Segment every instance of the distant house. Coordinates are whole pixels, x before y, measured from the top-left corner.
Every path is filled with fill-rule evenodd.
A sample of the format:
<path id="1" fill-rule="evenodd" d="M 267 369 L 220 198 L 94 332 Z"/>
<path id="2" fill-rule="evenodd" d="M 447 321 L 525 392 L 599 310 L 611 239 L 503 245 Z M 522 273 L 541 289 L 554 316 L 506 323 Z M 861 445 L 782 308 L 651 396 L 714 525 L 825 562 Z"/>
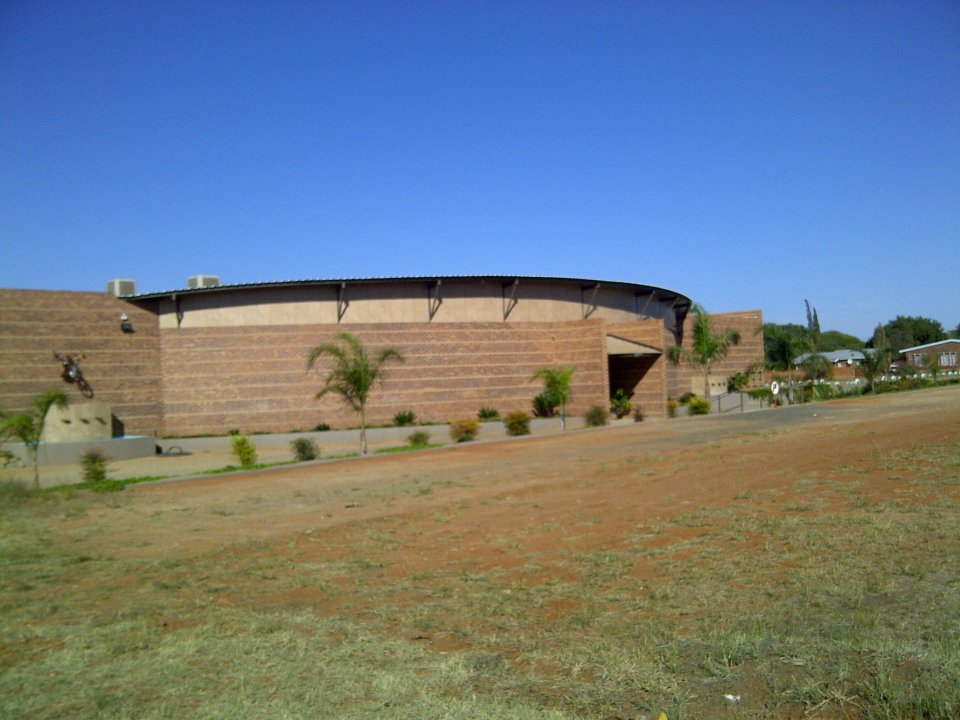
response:
<path id="1" fill-rule="evenodd" d="M 898 352 L 904 357 L 907 364 L 918 369 L 930 369 L 935 367 L 942 371 L 953 371 L 958 370 L 958 356 L 960 356 L 960 339 L 949 339 L 940 341 L 903 349 Z"/>
<path id="2" fill-rule="evenodd" d="M 865 356 L 863 351 L 842 349 L 834 351 L 818 353 L 830 364 L 838 368 L 847 366 L 860 365 L 864 362 Z M 793 359 L 792 363 L 795 367 L 804 364 L 809 358 L 813 356 L 813 353 L 806 353 Z"/>

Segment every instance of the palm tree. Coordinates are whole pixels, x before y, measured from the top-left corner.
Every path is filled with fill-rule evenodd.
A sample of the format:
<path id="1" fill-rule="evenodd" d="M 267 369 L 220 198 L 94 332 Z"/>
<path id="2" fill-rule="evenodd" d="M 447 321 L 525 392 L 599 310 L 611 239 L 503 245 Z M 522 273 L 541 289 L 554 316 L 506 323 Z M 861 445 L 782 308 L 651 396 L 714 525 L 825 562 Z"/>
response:
<path id="1" fill-rule="evenodd" d="M 68 398 L 62 390 L 56 389 L 50 389 L 35 398 L 27 412 L 16 414 L 0 413 L 0 437 L 11 437 L 15 438 L 24 444 L 31 458 L 34 471 L 33 487 L 36 491 L 40 488 L 38 454 L 47 414 L 54 405 L 63 409 L 68 403 Z"/>
<path id="2" fill-rule="evenodd" d="M 571 367 L 557 368 L 544 367 L 540 369 L 531 377 L 531 381 L 539 379 L 543 380 L 545 388 L 544 394 L 553 403 L 553 407 L 561 406 L 561 429 L 565 431 L 565 406 L 572 396 L 570 384 L 575 368 Z"/>
<path id="3" fill-rule="evenodd" d="M 691 349 L 677 345 L 668 349 L 668 356 L 672 363 L 678 364 L 684 360 L 703 369 L 704 377 L 704 397 L 710 399 L 709 375 L 711 364 L 726 357 L 730 347 L 739 344 L 741 336 L 736 330 L 730 329 L 720 332 L 713 332 L 713 318 L 698 304 L 694 304 L 689 312 L 694 316 Z"/>
<path id="4" fill-rule="evenodd" d="M 313 348 L 308 357 L 306 369 L 311 370 L 320 358 L 328 355 L 334 359 L 335 365 L 326 378 L 323 386 L 315 395 L 319 399 L 331 392 L 341 396 L 342 400 L 360 416 L 361 429 L 360 440 L 360 450 L 363 455 L 367 454 L 366 426 L 365 409 L 369 393 L 376 381 L 382 386 L 384 379 L 383 365 L 392 358 L 402 362 L 403 358 L 399 351 L 392 348 L 382 349 L 375 359 L 371 359 L 359 339 L 347 332 L 341 332 L 336 335 L 341 344 L 322 344 Z"/>

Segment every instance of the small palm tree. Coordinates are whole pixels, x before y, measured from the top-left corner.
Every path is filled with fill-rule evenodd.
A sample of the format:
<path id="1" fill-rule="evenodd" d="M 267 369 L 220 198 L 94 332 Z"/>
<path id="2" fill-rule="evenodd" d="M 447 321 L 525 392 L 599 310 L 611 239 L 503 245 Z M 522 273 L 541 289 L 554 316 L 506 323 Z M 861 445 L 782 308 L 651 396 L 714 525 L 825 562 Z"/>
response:
<path id="1" fill-rule="evenodd" d="M 342 400 L 360 416 L 361 429 L 360 440 L 360 450 L 363 455 L 367 454 L 366 424 L 365 411 L 368 396 L 375 382 L 383 386 L 384 376 L 383 367 L 387 361 L 393 359 L 402 362 L 403 358 L 399 351 L 389 348 L 382 350 L 375 359 L 371 359 L 359 339 L 347 332 L 341 332 L 336 335 L 341 344 L 322 344 L 313 348 L 308 357 L 306 369 L 311 370 L 321 357 L 331 356 L 336 364 L 327 376 L 323 386 L 316 394 L 317 400 L 332 392 L 341 396 Z"/>
<path id="2" fill-rule="evenodd" d="M 552 403 L 554 407 L 561 406 L 561 429 L 565 431 L 565 405 L 572 398 L 571 381 L 575 368 L 571 367 L 557 368 L 544 367 L 538 370 L 531 378 L 531 382 L 538 379 L 543 380 L 545 388 L 544 394 Z"/>
<path id="3" fill-rule="evenodd" d="M 68 399 L 65 393 L 58 389 L 51 389 L 36 397 L 27 412 L 16 414 L 0 413 L 0 437 L 12 437 L 24 444 L 31 458 L 34 471 L 33 488 L 40 489 L 38 454 L 47 414 L 54 405 L 62 408 L 68 404 Z"/>
<path id="4" fill-rule="evenodd" d="M 668 356 L 672 363 L 678 364 L 683 360 L 702 368 L 704 375 L 704 397 L 710 399 L 709 375 L 711 364 L 725 358 L 731 346 L 739 344 L 741 335 L 735 330 L 729 329 L 722 332 L 714 332 L 712 317 L 698 303 L 691 306 L 691 312 L 694 317 L 691 348 L 687 349 L 678 344 L 668 349 Z"/>

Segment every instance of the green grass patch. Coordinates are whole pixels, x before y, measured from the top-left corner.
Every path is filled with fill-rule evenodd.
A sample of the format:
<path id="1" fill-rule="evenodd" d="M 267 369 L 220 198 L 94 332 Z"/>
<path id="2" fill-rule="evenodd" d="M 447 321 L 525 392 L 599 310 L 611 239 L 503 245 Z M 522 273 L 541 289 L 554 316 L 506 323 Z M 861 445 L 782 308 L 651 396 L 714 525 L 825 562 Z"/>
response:
<path id="1" fill-rule="evenodd" d="M 428 444 L 414 445 L 394 446 L 375 450 L 373 454 L 379 455 L 386 454 L 393 454 L 416 451 L 426 449 L 437 448 L 445 446 L 441 443 L 426 443 Z"/>

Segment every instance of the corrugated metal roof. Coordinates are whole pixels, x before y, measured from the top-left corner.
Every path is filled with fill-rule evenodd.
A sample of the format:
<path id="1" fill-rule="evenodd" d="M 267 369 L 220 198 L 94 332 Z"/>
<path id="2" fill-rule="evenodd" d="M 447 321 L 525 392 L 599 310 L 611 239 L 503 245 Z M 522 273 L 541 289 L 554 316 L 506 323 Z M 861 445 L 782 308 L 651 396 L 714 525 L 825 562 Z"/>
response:
<path id="1" fill-rule="evenodd" d="M 960 339 L 954 338 L 948 338 L 943 340 L 912 347 L 899 350 L 900 353 L 907 353 L 913 351 L 921 350 L 945 344 L 956 343 L 960 343 Z"/>
<path id="2" fill-rule="evenodd" d="M 235 292 L 244 290 L 315 285 L 365 284 L 397 282 L 402 283 L 418 283 L 461 280 L 486 280 L 506 283 L 514 281 L 543 281 L 581 284 L 586 286 L 605 285 L 634 288 L 645 292 L 655 291 L 666 299 L 678 299 L 680 305 L 690 305 L 690 298 L 674 291 L 655 286 L 630 282 L 567 277 L 510 275 L 428 275 L 426 276 L 331 278 L 276 281 L 265 281 L 249 283 L 225 284 L 209 287 L 172 289 L 158 292 L 144 293 L 124 297 L 129 300 L 145 300 L 166 298 L 175 295 L 188 295 L 212 293 Z"/>

